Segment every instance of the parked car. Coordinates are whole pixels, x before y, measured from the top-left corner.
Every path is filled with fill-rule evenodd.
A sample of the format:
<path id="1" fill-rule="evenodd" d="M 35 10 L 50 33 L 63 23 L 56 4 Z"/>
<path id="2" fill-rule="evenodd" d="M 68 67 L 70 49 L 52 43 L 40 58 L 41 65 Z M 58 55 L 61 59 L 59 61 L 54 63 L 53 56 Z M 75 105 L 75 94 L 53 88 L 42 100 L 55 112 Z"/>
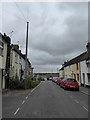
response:
<path id="1" fill-rule="evenodd" d="M 49 78 L 50 82 L 53 78 L 51 75 Z"/>
<path id="2" fill-rule="evenodd" d="M 57 79 L 57 77 L 53 77 L 52 82 L 56 83 Z"/>
<path id="3" fill-rule="evenodd" d="M 65 89 L 69 89 L 78 90 L 79 92 L 79 86 L 78 82 L 74 79 L 73 78 L 69 78 L 65 80 L 61 83 L 63 88 Z"/>
<path id="4" fill-rule="evenodd" d="M 60 77 L 58 83 L 59 87 L 61 84 L 61 82 L 65 79 L 62 77 Z"/>
<path id="5" fill-rule="evenodd" d="M 61 86 L 60 85 L 61 81 L 63 78 L 59 78 L 61 77 L 57 78 L 57 82 L 56 80 L 57 85 Z"/>
<path id="6" fill-rule="evenodd" d="M 41 78 L 41 81 L 45 81 L 45 79 L 43 78 Z"/>
<path id="7" fill-rule="evenodd" d="M 66 80 L 64 77 L 60 82 L 60 87 L 64 88 L 63 87 L 63 85 Z"/>

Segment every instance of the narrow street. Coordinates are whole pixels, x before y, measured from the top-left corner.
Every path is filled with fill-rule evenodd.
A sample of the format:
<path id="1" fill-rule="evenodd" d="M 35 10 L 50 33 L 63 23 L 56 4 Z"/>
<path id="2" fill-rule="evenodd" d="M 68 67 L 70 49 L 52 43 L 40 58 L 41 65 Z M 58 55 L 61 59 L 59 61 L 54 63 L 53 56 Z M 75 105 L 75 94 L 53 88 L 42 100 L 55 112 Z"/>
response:
<path id="1" fill-rule="evenodd" d="M 3 107 L 3 118 L 88 118 L 88 96 L 84 94 L 79 91 L 70 91 L 64 90 L 51 81 L 43 81 L 34 89 L 25 93 L 16 95 L 16 97 L 14 94 L 14 97 L 10 97 L 9 95 L 4 94 L 3 97 L 2 105 Z"/>

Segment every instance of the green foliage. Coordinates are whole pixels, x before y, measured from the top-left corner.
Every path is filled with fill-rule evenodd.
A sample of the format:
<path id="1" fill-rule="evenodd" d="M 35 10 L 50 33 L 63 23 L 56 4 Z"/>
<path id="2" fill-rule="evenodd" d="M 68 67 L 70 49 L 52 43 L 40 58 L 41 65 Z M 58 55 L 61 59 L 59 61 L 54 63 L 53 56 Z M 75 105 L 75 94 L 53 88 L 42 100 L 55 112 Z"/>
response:
<path id="1" fill-rule="evenodd" d="M 33 79 L 28 78 L 26 82 L 27 89 L 33 88 L 37 86 L 40 82 L 39 80 Z"/>
<path id="2" fill-rule="evenodd" d="M 25 85 L 26 83 L 26 88 L 29 89 L 36 87 L 40 82 L 39 80 L 34 79 L 32 80 L 28 77 L 26 81 L 22 79 L 23 80 L 19 80 L 16 76 L 14 79 L 14 77 L 10 79 L 9 82 L 9 88 L 12 89 L 25 89 Z"/>
<path id="3" fill-rule="evenodd" d="M 25 80 L 21 80 L 20 82 L 20 80 L 15 78 L 11 78 L 9 81 L 9 88 L 12 89 L 24 89 L 25 88 L 24 81 Z"/>
<path id="4" fill-rule="evenodd" d="M 40 83 L 39 80 L 34 80 L 32 81 L 31 82 L 31 87 L 33 88 L 39 84 Z"/>

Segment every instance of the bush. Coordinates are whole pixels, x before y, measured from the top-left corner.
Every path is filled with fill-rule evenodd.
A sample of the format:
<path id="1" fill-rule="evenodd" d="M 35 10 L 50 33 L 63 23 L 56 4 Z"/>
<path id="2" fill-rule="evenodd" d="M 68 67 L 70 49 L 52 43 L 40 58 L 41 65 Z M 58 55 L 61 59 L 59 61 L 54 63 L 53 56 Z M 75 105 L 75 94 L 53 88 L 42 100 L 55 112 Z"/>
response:
<path id="1" fill-rule="evenodd" d="M 25 89 L 25 85 L 26 83 L 26 88 L 29 89 L 36 87 L 40 82 L 39 80 L 34 80 L 36 79 L 32 80 L 29 78 L 28 77 L 26 81 L 24 80 L 20 80 L 17 78 L 11 78 L 9 82 L 9 88 L 12 89 Z"/>
<path id="2" fill-rule="evenodd" d="M 25 87 L 24 80 L 19 81 L 21 80 L 15 78 L 11 78 L 9 81 L 9 88 L 12 89 L 24 89 Z"/>
<path id="3" fill-rule="evenodd" d="M 37 86 L 39 84 L 39 80 L 33 80 L 31 83 L 31 87 L 33 88 Z"/>
<path id="4" fill-rule="evenodd" d="M 31 80 L 29 77 L 26 82 L 27 88 L 28 89 L 36 87 L 40 82 L 38 81 L 40 80 L 34 80 L 36 79 Z"/>

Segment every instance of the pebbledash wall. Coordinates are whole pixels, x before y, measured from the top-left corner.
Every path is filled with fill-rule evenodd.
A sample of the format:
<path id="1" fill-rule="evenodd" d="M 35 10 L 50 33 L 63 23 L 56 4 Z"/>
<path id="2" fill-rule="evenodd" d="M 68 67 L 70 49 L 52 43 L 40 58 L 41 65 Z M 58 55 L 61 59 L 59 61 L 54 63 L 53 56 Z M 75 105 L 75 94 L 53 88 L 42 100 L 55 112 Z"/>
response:
<path id="1" fill-rule="evenodd" d="M 1 90 L 2 82 L 2 56 L 0 56 L 0 88 Z"/>
<path id="2" fill-rule="evenodd" d="M 5 88 L 5 68 L 6 64 L 7 52 L 7 43 L 5 39 L 3 38 L 1 34 L 0 35 L 0 41 L 1 43 L 0 48 L 1 46 L 0 51 L 0 88 Z"/>
<path id="3" fill-rule="evenodd" d="M 89 63 L 85 60 L 80 62 L 81 74 L 81 85 L 85 86 L 86 85 L 90 86 L 90 76 L 89 67 L 88 69 Z"/>

